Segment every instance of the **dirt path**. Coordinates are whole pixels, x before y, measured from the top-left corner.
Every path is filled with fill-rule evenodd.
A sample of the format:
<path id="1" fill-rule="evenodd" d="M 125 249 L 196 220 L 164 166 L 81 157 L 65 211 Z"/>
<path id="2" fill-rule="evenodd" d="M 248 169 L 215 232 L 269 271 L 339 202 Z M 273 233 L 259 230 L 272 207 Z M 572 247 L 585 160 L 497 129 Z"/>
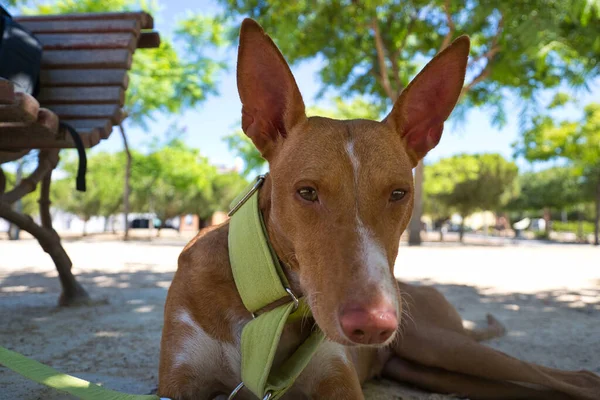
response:
<path id="1" fill-rule="evenodd" d="M 0 343 L 4 346 L 35 358 L 60 370 L 120 390 L 135 393 L 147 393 L 156 386 L 159 345 L 162 323 L 162 308 L 182 243 L 135 243 L 78 241 L 67 243 L 66 247 L 74 262 L 76 275 L 94 297 L 107 299 L 107 303 L 85 308 L 59 309 L 55 306 L 60 289 L 51 260 L 31 241 L 12 242 L 0 241 Z M 600 337 L 596 332 L 600 332 L 600 248 L 568 246 L 512 247 L 463 247 L 457 246 L 412 248 L 402 247 L 396 268 L 398 278 L 421 284 L 435 284 L 459 310 L 466 320 L 477 323 L 482 321 L 486 313 L 493 313 L 510 330 L 506 337 L 490 341 L 490 345 L 520 358 L 564 369 L 589 369 L 600 374 Z M 25 380 L 0 367 L 0 399 L 65 399 L 62 395 Z M 427 394 L 384 381 L 365 385 L 367 399 L 444 399 L 449 397 Z"/>

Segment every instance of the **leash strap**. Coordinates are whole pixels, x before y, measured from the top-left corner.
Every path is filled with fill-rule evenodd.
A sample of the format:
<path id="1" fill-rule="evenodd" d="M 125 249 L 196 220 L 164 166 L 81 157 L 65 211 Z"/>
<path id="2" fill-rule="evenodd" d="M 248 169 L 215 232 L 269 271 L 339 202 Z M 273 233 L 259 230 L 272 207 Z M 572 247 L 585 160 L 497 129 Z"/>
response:
<path id="1" fill-rule="evenodd" d="M 317 328 L 278 369 L 272 372 L 272 365 L 283 330 L 287 322 L 299 318 L 307 309 L 306 304 L 301 303 L 299 308 L 296 298 L 289 291 L 289 285 L 277 257 L 269 243 L 264 223 L 258 205 L 258 189 L 266 177 L 260 175 L 233 203 L 228 237 L 230 258 L 234 279 L 239 293 L 246 308 L 254 314 L 269 305 L 286 298 L 294 300 L 261 314 L 244 326 L 241 338 L 242 365 L 241 372 L 243 385 L 261 399 L 269 395 L 272 400 L 278 399 L 289 389 L 308 363 L 324 338 L 323 333 Z"/>
<path id="2" fill-rule="evenodd" d="M 78 132 L 70 125 L 61 121 L 59 124 L 61 128 L 63 128 L 67 130 L 75 143 L 79 158 L 79 160 L 76 181 L 76 188 L 78 191 L 85 192 L 86 190 L 86 182 L 87 160 L 85 149 L 81 138 Z"/>
<path id="3" fill-rule="evenodd" d="M 17 373 L 31 380 L 49 387 L 55 389 L 65 392 L 83 400 L 160 400 L 159 396 L 151 395 L 134 395 L 117 392 L 69 375 L 64 374 L 50 367 L 0 346 L 0 364 Z"/>

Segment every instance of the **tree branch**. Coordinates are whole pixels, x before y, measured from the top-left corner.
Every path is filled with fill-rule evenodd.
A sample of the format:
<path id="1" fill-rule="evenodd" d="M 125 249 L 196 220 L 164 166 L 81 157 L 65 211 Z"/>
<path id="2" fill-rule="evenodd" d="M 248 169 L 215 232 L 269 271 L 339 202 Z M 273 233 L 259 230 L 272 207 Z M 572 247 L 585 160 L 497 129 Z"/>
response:
<path id="1" fill-rule="evenodd" d="M 470 90 L 476 85 L 487 78 L 491 73 L 494 55 L 495 56 L 500 50 L 498 46 L 498 42 L 503 30 L 503 17 L 501 14 L 498 24 L 497 28 L 496 33 L 492 39 L 489 50 L 481 56 L 477 57 L 468 64 L 471 66 L 476 62 L 482 58 L 486 58 L 486 63 L 485 65 L 478 75 L 475 76 L 469 83 L 465 85 L 461 91 L 461 98 Z"/>
<path id="2" fill-rule="evenodd" d="M 406 33 L 400 44 L 391 54 L 390 58 L 392 69 L 392 73 L 395 81 L 396 87 L 396 93 L 400 93 L 404 89 L 404 85 L 402 83 L 400 79 L 400 74 L 398 60 L 402 51 L 406 45 L 408 38 L 412 32 L 416 21 L 418 17 L 418 10 L 416 10 L 409 22 L 406 28 Z"/>
<path id="3" fill-rule="evenodd" d="M 11 204 L 17 201 L 26 195 L 34 191 L 41 180 L 51 171 L 55 168 L 58 162 L 58 149 L 54 150 L 44 150 L 39 152 L 38 159 L 38 166 L 28 177 L 22 180 L 20 184 L 10 191 L 0 196 L 0 201 L 9 204 Z"/>
<path id="4" fill-rule="evenodd" d="M 379 28 L 377 19 L 373 17 L 372 21 L 371 26 L 374 32 L 375 42 L 377 54 L 377 57 L 379 68 L 380 83 L 381 83 L 386 94 L 392 101 L 395 101 L 396 97 L 393 92 L 389 79 L 388 71 L 385 62 L 385 55 L 383 42 Z"/>
<path id="5" fill-rule="evenodd" d="M 455 32 L 455 25 L 452 19 L 450 8 L 450 0 L 445 0 L 443 8 L 445 14 L 448 27 L 448 32 L 445 37 L 440 48 L 440 51 L 446 48 L 450 44 Z"/>

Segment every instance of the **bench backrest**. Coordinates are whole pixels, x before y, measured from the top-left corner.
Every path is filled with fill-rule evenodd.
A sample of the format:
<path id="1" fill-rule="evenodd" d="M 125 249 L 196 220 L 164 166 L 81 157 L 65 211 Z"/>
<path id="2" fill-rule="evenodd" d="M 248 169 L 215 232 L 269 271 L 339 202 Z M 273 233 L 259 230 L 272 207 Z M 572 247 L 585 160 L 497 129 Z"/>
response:
<path id="1" fill-rule="evenodd" d="M 145 12 L 133 12 L 131 13 L 104 13 L 26 16 L 17 17 L 14 19 L 37 36 L 43 46 L 42 69 L 40 78 L 41 90 L 38 98 L 40 105 L 53 111 L 61 121 L 69 123 L 84 135 L 95 135 L 95 138 L 88 138 L 88 147 L 109 136 L 114 125 L 118 125 L 125 116 L 122 110 L 128 85 L 128 77 L 127 72 L 131 67 L 133 53 L 138 48 L 158 47 L 160 40 L 157 33 L 145 31 L 153 28 L 153 18 Z"/>

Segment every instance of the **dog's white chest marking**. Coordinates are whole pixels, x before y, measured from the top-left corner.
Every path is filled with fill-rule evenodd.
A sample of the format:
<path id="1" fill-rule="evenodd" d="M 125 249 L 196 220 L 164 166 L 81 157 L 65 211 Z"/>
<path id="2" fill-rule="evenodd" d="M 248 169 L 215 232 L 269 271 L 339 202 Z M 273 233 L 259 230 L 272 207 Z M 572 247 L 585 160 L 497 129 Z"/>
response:
<path id="1" fill-rule="evenodd" d="M 175 368 L 185 365 L 199 371 L 215 363 L 219 358 L 220 352 L 219 350 L 220 346 L 219 342 L 205 333 L 199 325 L 195 323 L 191 316 L 186 310 L 181 310 L 177 317 L 177 321 L 184 325 L 184 338 L 180 347 L 175 354 L 174 363 Z"/>

